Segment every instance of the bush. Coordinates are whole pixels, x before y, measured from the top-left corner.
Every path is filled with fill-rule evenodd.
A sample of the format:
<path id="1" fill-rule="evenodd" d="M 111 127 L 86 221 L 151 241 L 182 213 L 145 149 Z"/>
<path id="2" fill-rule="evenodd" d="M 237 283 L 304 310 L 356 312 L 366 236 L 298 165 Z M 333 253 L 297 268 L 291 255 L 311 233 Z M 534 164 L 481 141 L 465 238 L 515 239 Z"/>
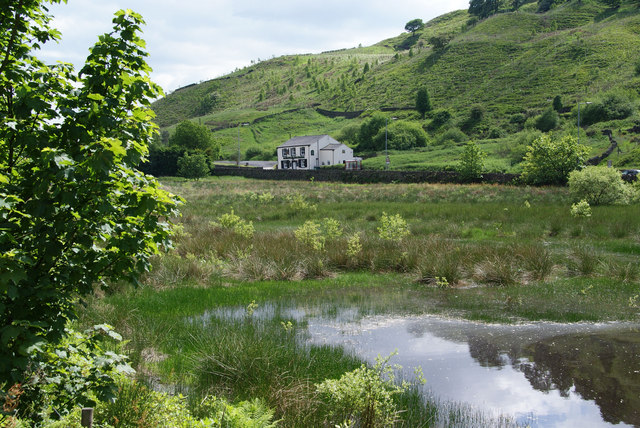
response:
<path id="1" fill-rule="evenodd" d="M 547 132 L 552 130 L 558 127 L 559 123 L 559 117 L 558 112 L 553 109 L 554 108 L 550 108 L 546 110 L 540 115 L 536 118 L 535 123 L 535 128 L 543 132 Z"/>
<path id="2" fill-rule="evenodd" d="M 560 185 L 566 183 L 570 172 L 579 168 L 584 164 L 586 157 L 589 152 L 589 148 L 583 145 L 577 143 L 575 138 L 568 136 L 555 140 L 547 134 L 543 134 L 528 147 L 523 163 L 523 172 L 521 178 L 525 183 L 537 185 Z"/>
<path id="3" fill-rule="evenodd" d="M 439 144 L 443 145 L 449 143 L 458 143 L 463 142 L 468 140 L 468 136 L 462 131 L 459 128 L 453 127 L 442 133 L 438 139 Z"/>
<path id="4" fill-rule="evenodd" d="M 568 181 L 571 195 L 575 201 L 585 200 L 589 205 L 627 204 L 632 200 L 634 191 L 632 187 L 623 181 L 620 174 L 616 169 L 597 166 L 589 166 L 579 171 L 570 172 Z"/>
<path id="5" fill-rule="evenodd" d="M 611 120 L 618 120 L 628 118 L 633 112 L 634 108 L 633 104 L 629 101 L 628 95 L 616 92 L 605 94 L 602 98 L 584 106 L 580 111 L 580 124 L 587 126 L 596 123 Z"/>
<path id="6" fill-rule="evenodd" d="M 486 155 L 475 142 L 468 142 L 465 146 L 462 156 L 458 166 L 458 171 L 462 180 L 468 182 L 478 180 L 482 177 L 482 173 L 484 166 L 483 162 Z"/>
<path id="7" fill-rule="evenodd" d="M 381 128 L 374 139 L 375 149 L 380 150 L 385 149 L 385 137 L 387 140 L 387 145 L 389 149 L 402 150 L 407 150 L 416 147 L 423 147 L 427 146 L 427 135 L 420 125 L 415 123 L 400 121 L 389 123 L 388 129 Z"/>
<path id="8" fill-rule="evenodd" d="M 177 173 L 179 176 L 191 179 L 198 179 L 207 176 L 210 171 L 206 155 L 199 153 L 197 153 L 192 155 L 186 154 L 181 158 L 177 162 L 178 169 Z"/>
<path id="9" fill-rule="evenodd" d="M 383 212 L 380 222 L 381 224 L 378 228 L 379 237 L 384 240 L 393 241 L 399 241 L 410 234 L 410 232 L 406 221 L 398 214 L 390 216 Z"/>
<path id="10" fill-rule="evenodd" d="M 376 360 L 376 364 L 371 368 L 363 365 L 355 370 L 344 374 L 340 379 L 329 379 L 315 386 L 321 397 L 326 400 L 331 418 L 331 426 L 342 426 L 370 428 L 394 426 L 400 414 L 393 397 L 407 391 L 412 385 L 406 382 L 399 384 L 395 383 L 395 374 L 401 369 L 400 365 L 390 366 L 388 363 L 392 355 L 384 358 L 379 356 Z M 423 383 L 424 381 L 420 373 L 418 373 L 418 382 Z M 337 423 L 346 425 L 335 425 Z"/>
<path id="11" fill-rule="evenodd" d="M 431 121 L 428 126 L 428 129 L 434 131 L 440 128 L 446 124 L 451 120 L 452 116 L 448 110 L 444 109 L 440 109 L 432 112 L 430 116 L 431 116 Z"/>
<path id="12" fill-rule="evenodd" d="M 64 330 L 66 334 L 59 343 L 46 345 L 42 350 L 37 350 L 33 353 L 27 382 L 23 385 L 23 392 L 19 402 L 18 414 L 35 422 L 48 418 L 57 419 L 71 412 L 74 407 L 93 407 L 98 400 L 106 401 L 114 399 L 117 391 L 116 381 L 126 374 L 133 374 L 134 370 L 127 364 L 127 356 L 104 350 L 102 341 L 103 337 L 108 337 L 120 342 L 121 336 L 113 331 L 110 326 L 104 324 L 95 326 L 82 333 L 68 329 Z"/>

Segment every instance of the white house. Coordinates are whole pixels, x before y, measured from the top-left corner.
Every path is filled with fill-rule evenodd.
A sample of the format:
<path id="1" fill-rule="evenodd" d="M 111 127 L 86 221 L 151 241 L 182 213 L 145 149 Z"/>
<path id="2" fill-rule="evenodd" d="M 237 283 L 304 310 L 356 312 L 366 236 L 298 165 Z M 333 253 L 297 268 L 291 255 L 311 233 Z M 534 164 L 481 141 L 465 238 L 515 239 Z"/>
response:
<path id="1" fill-rule="evenodd" d="M 353 149 L 339 142 L 328 135 L 316 135 L 312 136 L 301 136 L 292 138 L 277 148 L 278 160 L 278 169 L 314 169 L 323 166 L 327 166 L 339 164 L 345 164 L 349 161 L 354 161 Z"/>

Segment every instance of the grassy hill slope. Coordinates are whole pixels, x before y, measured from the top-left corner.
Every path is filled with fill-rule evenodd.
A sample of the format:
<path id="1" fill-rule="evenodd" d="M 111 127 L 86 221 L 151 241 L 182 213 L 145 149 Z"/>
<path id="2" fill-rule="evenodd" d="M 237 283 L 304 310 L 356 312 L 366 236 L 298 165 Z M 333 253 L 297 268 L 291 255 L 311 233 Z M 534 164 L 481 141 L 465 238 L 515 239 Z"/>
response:
<path id="1" fill-rule="evenodd" d="M 567 108 L 615 90 L 636 103 L 634 115 L 625 121 L 593 126 L 583 138 L 592 145 L 595 153 L 607 146 L 609 141 L 598 133 L 604 127 L 619 129 L 631 127 L 638 119 L 637 102 L 640 77 L 638 72 L 640 37 L 640 12 L 636 4 L 624 3 L 616 11 L 595 0 L 566 3 L 543 14 L 535 13 L 535 4 L 524 5 L 518 12 L 501 13 L 475 24 L 466 11 L 456 11 L 434 19 L 414 35 L 406 33 L 371 46 L 312 55 L 286 56 L 254 64 L 227 76 L 177 90 L 154 104 L 158 124 L 166 131 L 183 119 L 192 119 L 209 126 L 223 146 L 223 152 L 228 158 L 235 155 L 239 139 L 243 151 L 255 146 L 268 153 L 292 135 L 323 133 L 338 135 L 342 128 L 359 121 L 373 110 L 412 108 L 418 87 L 428 87 L 434 109 L 448 109 L 453 117 L 448 126 L 433 130 L 411 110 L 397 110 L 389 113 L 390 117 L 418 121 L 429 130 L 433 145 L 406 161 L 412 167 L 441 167 L 451 163 L 460 148 L 455 144 L 437 145 L 448 128 L 462 128 L 469 138 L 482 141 L 490 155 L 490 165 L 497 170 L 511 170 L 516 147 L 530 130 L 532 118 L 550 106 L 553 98 L 559 95 Z M 317 108 L 334 111 L 366 111 L 354 119 L 324 117 L 316 112 Z M 481 106 L 485 113 L 481 124 L 464 128 L 472 106 Z M 636 137 L 617 133 L 624 154 L 638 145 Z M 560 131 L 577 133 L 574 115 L 565 114 Z M 238 129 L 230 129 L 242 123 L 251 125 Z M 376 159 L 368 163 L 376 168 Z M 412 155 L 403 152 L 404 159 Z"/>

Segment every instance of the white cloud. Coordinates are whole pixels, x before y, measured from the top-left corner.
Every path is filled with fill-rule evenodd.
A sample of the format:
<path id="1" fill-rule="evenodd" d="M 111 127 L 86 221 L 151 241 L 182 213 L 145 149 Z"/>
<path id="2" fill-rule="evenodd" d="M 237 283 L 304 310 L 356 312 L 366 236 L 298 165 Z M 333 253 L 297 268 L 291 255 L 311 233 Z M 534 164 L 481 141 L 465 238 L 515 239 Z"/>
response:
<path id="1" fill-rule="evenodd" d="M 44 46 L 42 58 L 52 62 L 59 60 L 70 62 L 80 66 L 98 35 L 110 30 L 113 13 L 120 9 L 130 8 L 142 15 L 146 22 L 143 37 L 147 41 L 148 61 L 154 70 L 152 78 L 167 90 L 220 76 L 250 64 L 251 60 L 264 59 L 287 54 L 314 53 L 329 50 L 354 47 L 360 44 L 366 46 L 401 33 L 406 22 L 416 17 L 427 21 L 449 11 L 468 7 L 468 0 L 445 1 L 397 0 L 391 5 L 385 0 L 326 0 L 322 2 L 296 2 L 292 0 L 272 0 L 268 2 L 253 0 L 215 0 L 207 2 L 192 0 L 69 0 L 68 4 L 55 5 L 50 8 L 55 17 L 54 26 L 62 31 L 63 39 L 59 45 Z"/>

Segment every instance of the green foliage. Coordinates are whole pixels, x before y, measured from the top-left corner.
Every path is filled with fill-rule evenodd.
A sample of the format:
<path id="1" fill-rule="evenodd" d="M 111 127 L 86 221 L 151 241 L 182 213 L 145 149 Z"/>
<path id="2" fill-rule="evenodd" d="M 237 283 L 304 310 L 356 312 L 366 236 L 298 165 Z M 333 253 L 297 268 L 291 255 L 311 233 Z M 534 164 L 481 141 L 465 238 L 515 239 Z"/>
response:
<path id="1" fill-rule="evenodd" d="M 410 232 L 406 220 L 399 214 L 387 215 L 384 211 L 380 220 L 380 226 L 377 227 L 379 237 L 384 240 L 397 242 L 410 235 Z"/>
<path id="2" fill-rule="evenodd" d="M 377 356 L 374 367 L 368 367 L 364 364 L 359 368 L 344 374 L 338 379 L 329 379 L 316 385 L 317 392 L 325 399 L 329 409 L 330 422 L 334 424 L 338 423 L 342 426 L 357 426 L 365 428 L 386 427 L 392 426 L 399 418 L 399 410 L 393 398 L 409 390 L 411 385 L 406 382 L 396 383 L 396 373 L 402 368 L 397 365 L 389 365 L 389 359 L 396 354 L 394 353 L 386 357 Z M 418 381 L 424 381 L 420 376 Z"/>
<path id="3" fill-rule="evenodd" d="M 211 150 L 214 154 L 214 159 L 218 159 L 215 153 L 219 153 L 219 146 L 215 144 L 210 130 L 206 126 L 198 124 L 188 120 L 185 120 L 176 126 L 175 130 L 169 141 L 171 145 L 191 150 L 207 151 Z"/>
<path id="4" fill-rule="evenodd" d="M 384 150 L 385 146 L 385 137 L 387 140 L 387 145 L 389 149 L 400 150 L 406 150 L 417 147 L 427 147 L 427 135 L 420 125 L 415 123 L 406 121 L 394 121 L 386 128 L 381 128 L 378 133 L 374 138 L 374 146 L 376 150 Z"/>
<path id="5" fill-rule="evenodd" d="M 553 100 L 553 104 L 552 105 L 554 110 L 558 112 L 560 112 L 562 109 L 563 108 L 562 99 L 560 95 L 556 95 Z"/>
<path id="6" fill-rule="evenodd" d="M 169 243 L 170 226 L 165 220 L 175 214 L 176 201 L 173 196 L 160 189 L 154 180 L 135 169 L 145 155 L 155 132 L 149 101 L 161 94 L 160 88 L 149 80 L 150 67 L 145 63 L 144 41 L 137 35 L 144 20 L 132 11 L 118 11 L 113 19 L 114 31 L 102 36 L 92 49 L 78 78 L 68 64 L 46 65 L 31 54 L 42 43 L 57 38 L 58 33 L 48 26 L 50 18 L 40 1 L 14 3 L 0 10 L 0 22 L 4 36 L 0 38 L 0 178 L 0 221 L 2 232 L 0 236 L 0 383 L 21 381 L 35 347 L 61 340 L 67 320 L 75 317 L 74 303 L 77 297 L 91 292 L 95 284 L 111 278 L 134 281 L 149 267 L 149 258 Z"/>
<path id="7" fill-rule="evenodd" d="M 544 134 L 537 139 L 527 148 L 527 152 L 524 157 L 522 179 L 526 183 L 539 185 L 546 184 L 565 184 L 571 172 L 583 166 L 590 149 L 585 146 L 577 143 L 576 139 L 570 136 L 558 138 L 554 138 L 547 134 Z"/>
<path id="8" fill-rule="evenodd" d="M 462 131 L 456 127 L 452 127 L 448 129 L 438 137 L 438 143 L 441 144 L 456 143 L 460 143 L 468 140 L 469 137 Z"/>
<path id="9" fill-rule="evenodd" d="M 107 401 L 115 399 L 117 388 L 116 382 L 124 375 L 130 375 L 134 372 L 127 362 L 127 357 L 104 349 L 102 343 L 104 336 L 120 342 L 121 336 L 113 331 L 109 325 L 97 325 L 82 333 L 67 329 L 61 341 L 55 344 L 47 344 L 41 349 L 34 350 L 32 360 L 23 389 L 18 412 L 19 417 L 38 421 L 48 418 L 57 419 L 71 412 L 74 407 L 94 407 L 98 401 Z"/>
<path id="10" fill-rule="evenodd" d="M 434 111 L 430 113 L 431 121 L 428 126 L 429 130 L 433 131 L 437 130 L 448 123 L 452 117 L 451 113 L 445 109 L 440 109 Z"/>
<path id="11" fill-rule="evenodd" d="M 420 88 L 417 93 L 415 102 L 416 110 L 422 117 L 424 119 L 427 112 L 432 108 L 430 99 L 429 94 L 426 88 Z"/>
<path id="12" fill-rule="evenodd" d="M 307 220 L 303 225 L 296 229 L 294 233 L 297 240 L 312 249 L 316 251 L 320 251 L 324 249 L 326 239 L 322 232 L 319 224 L 311 220 Z"/>
<path id="13" fill-rule="evenodd" d="M 582 218 L 591 217 L 592 211 L 591 213 L 591 208 L 588 202 L 583 199 L 576 203 L 572 204 L 570 211 L 571 215 L 574 217 Z"/>
<path id="14" fill-rule="evenodd" d="M 458 167 L 458 171 L 461 179 L 465 182 L 471 182 L 482 178 L 482 174 L 484 167 L 484 161 L 486 155 L 475 142 L 470 141 L 466 144 Z"/>
<path id="15" fill-rule="evenodd" d="M 149 149 L 148 161 L 141 164 L 138 168 L 143 172 L 157 177 L 166 176 L 176 176 L 178 171 L 178 160 L 187 153 L 185 149 L 177 147 L 169 147 L 154 145 L 152 145 Z"/>
<path id="16" fill-rule="evenodd" d="M 631 103 L 627 94 L 613 91 L 606 94 L 597 100 L 583 106 L 580 112 L 580 123 L 585 126 L 604 121 L 624 119 L 630 116 L 634 110 L 634 105 Z"/>
<path id="17" fill-rule="evenodd" d="M 629 204 L 633 198 L 634 188 L 622 180 L 621 175 L 616 169 L 597 166 L 588 166 L 583 169 L 574 171 L 569 174 L 568 182 L 571 195 L 575 201 L 586 201 L 590 205 Z"/>
<path id="18" fill-rule="evenodd" d="M 536 118 L 535 123 L 535 128 L 543 132 L 548 132 L 558 127 L 560 121 L 559 118 L 558 112 L 552 108 L 549 108 Z"/>
<path id="19" fill-rule="evenodd" d="M 500 0 L 470 0 L 468 12 L 472 15 L 476 16 L 480 18 L 486 18 L 498 12 L 500 4 Z"/>
<path id="20" fill-rule="evenodd" d="M 406 23 L 404 30 L 408 32 L 415 33 L 415 32 L 420 30 L 424 28 L 424 24 L 422 20 L 423 19 L 414 19 Z"/>
<path id="21" fill-rule="evenodd" d="M 375 112 L 361 124 L 358 134 L 358 151 L 376 151 L 376 144 L 373 140 L 379 132 L 384 129 L 388 121 L 387 117 L 381 113 Z M 384 148 L 384 141 L 383 146 Z"/>
<path id="22" fill-rule="evenodd" d="M 216 225 L 220 225 L 221 227 L 233 230 L 237 234 L 245 238 L 249 239 L 253 237 L 255 230 L 252 221 L 247 221 L 241 218 L 235 214 L 233 208 L 230 213 L 226 213 L 218 217 Z M 260 194 L 259 199 L 265 200 L 264 196 Z"/>
<path id="23" fill-rule="evenodd" d="M 154 391 L 135 381 L 123 379 L 119 385 L 116 401 L 100 403 L 97 407 L 95 413 L 95 419 L 115 426 L 124 427 L 153 428 L 160 426 L 180 428 L 206 428 L 210 427 L 241 428 L 273 428 L 277 427 L 277 422 L 273 421 L 274 412 L 257 399 L 246 401 L 233 405 L 223 399 L 208 395 L 191 409 L 185 397 L 178 395 L 172 396 L 168 394 Z"/>
<path id="24" fill-rule="evenodd" d="M 195 153 L 190 155 L 185 152 L 184 156 L 177 160 L 177 175 L 183 177 L 190 179 L 197 179 L 208 176 L 210 172 L 207 156 L 201 153 Z"/>

